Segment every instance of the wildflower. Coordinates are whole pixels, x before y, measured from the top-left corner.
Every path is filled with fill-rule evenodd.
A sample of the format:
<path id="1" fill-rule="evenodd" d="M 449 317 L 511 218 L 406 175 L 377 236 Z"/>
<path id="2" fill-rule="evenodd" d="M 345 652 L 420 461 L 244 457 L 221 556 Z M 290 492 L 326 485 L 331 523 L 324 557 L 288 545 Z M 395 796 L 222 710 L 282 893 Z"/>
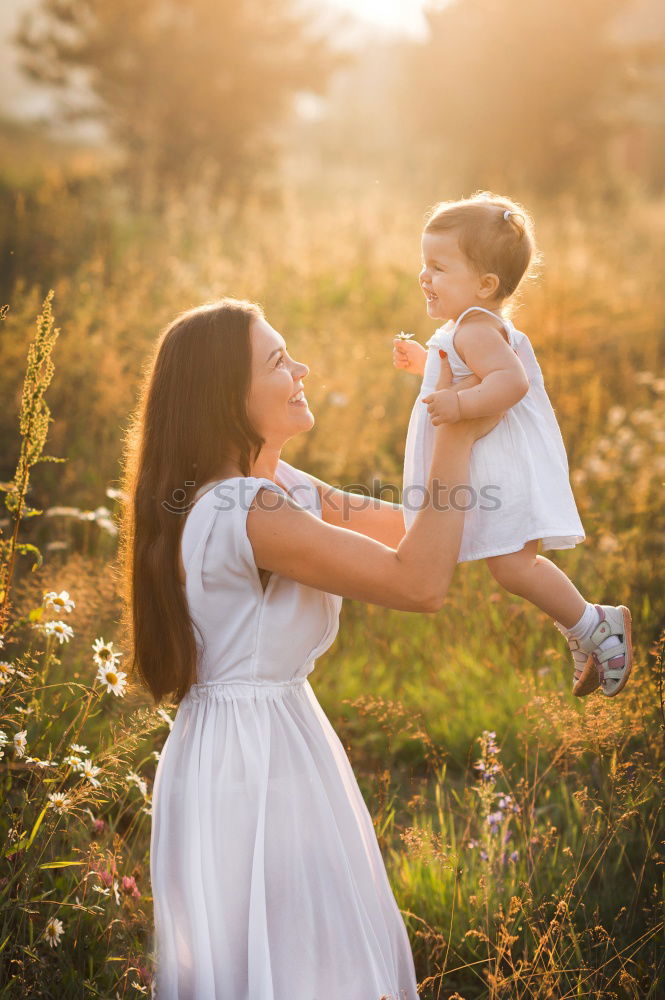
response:
<path id="1" fill-rule="evenodd" d="M 488 861 L 488 854 L 484 849 L 480 851 L 480 859 L 485 862 Z"/>
<path id="2" fill-rule="evenodd" d="M 56 792 L 50 794 L 47 796 L 52 808 L 59 814 L 64 814 L 71 804 L 71 801 L 64 792 Z"/>
<path id="3" fill-rule="evenodd" d="M 81 763 L 82 765 L 79 770 L 83 777 L 88 779 L 89 782 L 95 787 L 100 787 L 101 783 L 96 779 L 96 775 L 101 772 L 101 768 L 93 765 L 91 760 L 87 759 Z"/>
<path id="4" fill-rule="evenodd" d="M 0 661 L 0 684 L 7 684 L 11 680 L 11 676 L 17 671 L 8 661 Z"/>
<path id="5" fill-rule="evenodd" d="M 110 896 L 110 887 L 95 886 L 92 887 L 94 891 L 106 896 Z"/>
<path id="6" fill-rule="evenodd" d="M 107 685 L 107 693 L 111 692 L 118 696 L 124 696 L 127 684 L 126 679 L 126 673 L 114 669 L 115 663 L 109 666 L 100 665 L 97 673 L 96 678 Z"/>
<path id="7" fill-rule="evenodd" d="M 46 622 L 43 627 L 45 632 L 49 635 L 55 635 L 61 644 L 71 639 L 74 634 L 72 628 L 64 622 L 55 620 L 53 621 Z"/>
<path id="8" fill-rule="evenodd" d="M 57 761 L 49 760 L 43 760 L 29 756 L 24 757 L 24 763 L 31 763 L 43 768 L 48 767 L 58 767 Z"/>
<path id="9" fill-rule="evenodd" d="M 147 782 L 134 772 L 130 770 L 127 775 L 126 782 L 128 786 L 135 785 L 139 788 L 144 798 L 147 796 Z"/>
<path id="10" fill-rule="evenodd" d="M 468 841 L 467 846 L 470 849 L 474 849 L 477 847 L 479 842 L 476 839 L 472 839 Z"/>
<path id="11" fill-rule="evenodd" d="M 70 750 L 75 754 L 81 754 L 86 755 L 90 753 L 90 752 L 86 746 L 82 745 L 74 744 L 70 744 Z"/>
<path id="12" fill-rule="evenodd" d="M 155 761 L 159 762 L 161 755 L 160 751 L 152 751 L 152 755 L 155 760 Z"/>
<path id="13" fill-rule="evenodd" d="M 518 861 L 519 857 L 519 852 L 516 850 L 509 855 L 509 858 L 511 862 L 515 863 Z"/>
<path id="14" fill-rule="evenodd" d="M 64 932 L 64 928 L 62 922 L 56 918 L 51 918 L 47 923 L 44 934 L 51 947 L 55 947 L 59 944 L 60 938 Z"/>
<path id="15" fill-rule="evenodd" d="M 62 612 L 70 613 L 75 606 L 75 602 L 69 597 L 69 593 L 64 590 L 57 594 L 54 592 L 49 592 L 44 595 L 44 606 L 46 610 L 54 610 Z"/>
<path id="16" fill-rule="evenodd" d="M 27 730 L 21 730 L 14 735 L 13 740 L 14 749 L 20 757 L 24 756 L 27 743 Z"/>
<path id="17" fill-rule="evenodd" d="M 93 642 L 93 659 L 97 665 L 115 667 L 122 654 L 114 650 L 112 641 L 105 642 L 103 638 L 99 637 Z"/>
<path id="18" fill-rule="evenodd" d="M 487 815 L 487 821 L 492 831 L 495 832 L 498 828 L 503 819 L 503 813 L 501 809 Z"/>
<path id="19" fill-rule="evenodd" d="M 135 878 L 132 876 L 123 876 L 121 882 L 121 887 L 122 891 L 125 895 L 140 898 L 140 892 L 136 884 Z"/>
<path id="20" fill-rule="evenodd" d="M 171 730 L 173 726 L 173 720 L 165 710 L 161 708 L 157 708 L 156 713 L 163 721 L 167 723 Z"/>
<path id="21" fill-rule="evenodd" d="M 106 830 L 107 824 L 102 818 L 97 818 L 93 820 L 91 829 L 93 834 L 98 835 L 102 834 Z"/>
<path id="22" fill-rule="evenodd" d="M 0 730 L 0 747 L 4 746 L 8 744 L 9 740 L 5 731 L 4 730 Z"/>
<path id="23" fill-rule="evenodd" d="M 71 754 L 63 758 L 63 764 L 71 767 L 75 770 L 78 771 L 82 770 L 83 764 L 82 758 L 75 754 Z"/>

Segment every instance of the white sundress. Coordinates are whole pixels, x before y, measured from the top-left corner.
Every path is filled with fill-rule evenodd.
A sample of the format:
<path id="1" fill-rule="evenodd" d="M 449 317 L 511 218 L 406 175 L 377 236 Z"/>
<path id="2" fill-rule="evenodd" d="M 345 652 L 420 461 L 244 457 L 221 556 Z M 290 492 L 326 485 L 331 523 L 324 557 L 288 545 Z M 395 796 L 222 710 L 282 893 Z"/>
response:
<path id="1" fill-rule="evenodd" d="M 586 538 L 570 485 L 568 461 L 560 429 L 545 387 L 541 370 L 528 337 L 507 319 L 480 307 L 472 307 L 439 328 L 427 342 L 428 352 L 421 388 L 410 417 L 405 448 L 402 501 L 406 528 L 410 527 L 426 494 L 436 430 L 421 399 L 435 390 L 440 371 L 439 348 L 447 352 L 454 383 L 472 373 L 454 349 L 454 335 L 463 316 L 475 309 L 502 320 L 511 346 L 522 362 L 530 383 L 527 394 L 509 409 L 494 429 L 474 443 L 470 459 L 469 484 L 473 489 L 451 491 L 450 500 L 466 511 L 458 563 L 520 551 L 528 540 L 541 539 L 543 550 L 572 548 Z"/>
<path id="2" fill-rule="evenodd" d="M 289 492 L 299 504 L 321 518 L 318 490 L 301 472 L 280 460 L 276 471 L 284 488 L 267 478 L 235 477 L 204 488 L 187 515 L 181 542 L 188 605 L 198 633 L 198 680 L 182 699 L 159 760 L 154 783 L 150 867 L 154 905 L 156 971 L 153 994 L 157 1000 L 401 1000 L 417 1000 L 415 969 L 405 925 L 390 887 L 371 818 L 342 745 L 307 680 L 316 658 L 329 648 L 337 635 L 342 598 L 272 573 L 264 593 L 246 528 L 247 510 L 260 487 Z"/>

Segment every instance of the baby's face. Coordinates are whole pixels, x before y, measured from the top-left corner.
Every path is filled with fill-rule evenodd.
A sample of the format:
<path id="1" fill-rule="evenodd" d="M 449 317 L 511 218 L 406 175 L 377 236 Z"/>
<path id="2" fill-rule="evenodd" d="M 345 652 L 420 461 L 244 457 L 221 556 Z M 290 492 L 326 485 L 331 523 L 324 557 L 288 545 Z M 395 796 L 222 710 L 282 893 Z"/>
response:
<path id="1" fill-rule="evenodd" d="M 442 320 L 455 319 L 468 307 L 479 303 L 480 276 L 459 248 L 456 232 L 424 233 L 422 237 L 422 268 L 418 278 L 427 301 L 427 311 L 430 318 Z"/>

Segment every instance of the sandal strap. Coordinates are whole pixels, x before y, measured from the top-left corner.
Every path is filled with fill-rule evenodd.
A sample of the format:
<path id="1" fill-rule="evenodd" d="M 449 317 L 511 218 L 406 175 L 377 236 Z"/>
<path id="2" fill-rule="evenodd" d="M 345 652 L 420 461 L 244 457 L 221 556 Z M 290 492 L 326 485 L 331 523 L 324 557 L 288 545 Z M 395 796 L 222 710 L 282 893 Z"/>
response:
<path id="1" fill-rule="evenodd" d="M 619 659 L 623 659 L 625 666 L 625 660 L 626 646 L 624 641 L 618 645 L 614 645 L 609 648 L 595 650 L 593 654 L 597 661 L 604 663 L 615 658 Z"/>

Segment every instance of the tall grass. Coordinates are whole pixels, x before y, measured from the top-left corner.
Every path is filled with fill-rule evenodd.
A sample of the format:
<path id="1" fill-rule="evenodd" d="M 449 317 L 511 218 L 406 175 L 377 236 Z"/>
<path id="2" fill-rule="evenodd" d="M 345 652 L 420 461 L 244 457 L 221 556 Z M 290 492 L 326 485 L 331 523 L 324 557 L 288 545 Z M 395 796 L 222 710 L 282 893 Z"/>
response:
<path id="1" fill-rule="evenodd" d="M 637 651 L 634 679 L 618 698 L 571 699 L 572 667 L 562 638 L 544 614 L 499 590 L 483 564 L 460 565 L 445 609 L 435 616 L 408 615 L 346 601 L 339 638 L 312 675 L 318 697 L 342 737 L 371 810 L 394 890 L 408 925 L 423 998 L 652 998 L 663 996 L 664 736 L 661 693 L 665 596 L 660 578 L 665 530 L 662 507 L 665 382 L 662 375 L 665 294 L 656 263 L 662 253 L 665 205 L 631 202 L 614 210 L 558 204 L 556 212 L 535 211 L 544 255 L 545 273 L 527 292 L 514 320 L 532 338 L 568 445 L 573 483 L 588 538 L 582 547 L 553 555 L 589 600 L 631 606 Z M 68 191 L 52 176 L 40 196 L 23 194 L 22 223 L 10 236 L 22 254 L 1 337 L 5 480 L 15 482 L 26 435 L 17 432 L 35 314 L 42 332 L 52 329 L 45 280 L 52 281 L 60 334 L 51 344 L 49 450 L 67 462 L 43 466 L 24 483 L 23 497 L 39 514 L 17 521 L 10 502 L 1 536 L 45 553 L 15 552 L 8 602 L 0 688 L 2 794 L 0 804 L 0 997 L 125 997 L 150 993 L 153 939 L 148 859 L 151 784 L 170 717 L 125 683 L 115 573 L 115 504 L 121 431 L 131 407 L 145 352 L 161 324 L 181 308 L 227 292 L 259 299 L 297 357 L 311 365 L 308 395 L 318 422 L 312 433 L 291 442 L 283 457 L 339 485 L 399 483 L 405 429 L 417 382 L 391 369 L 391 337 L 399 328 L 429 336 L 416 283 L 420 206 L 369 195 L 361 205 L 286 191 L 277 205 L 254 204 L 240 221 L 225 206 L 209 207 L 203 199 L 172 205 L 165 219 L 133 219 L 107 202 L 108 224 L 91 238 L 74 216 L 69 243 L 61 209 Z M 27 252 L 38 218 L 59 251 L 41 261 Z"/>

